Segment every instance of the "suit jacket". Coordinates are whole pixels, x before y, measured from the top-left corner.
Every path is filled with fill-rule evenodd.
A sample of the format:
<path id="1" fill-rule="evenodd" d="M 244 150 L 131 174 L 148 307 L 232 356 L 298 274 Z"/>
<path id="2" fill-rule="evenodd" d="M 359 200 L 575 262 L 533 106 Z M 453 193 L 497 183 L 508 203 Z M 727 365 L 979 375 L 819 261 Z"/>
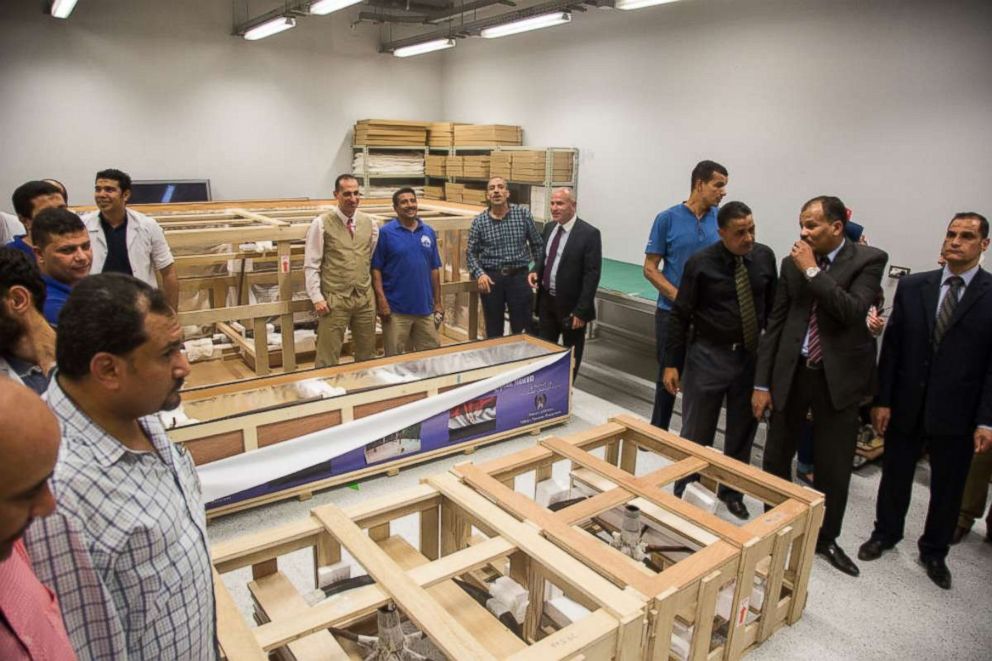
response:
<path id="1" fill-rule="evenodd" d="M 755 384 L 770 388 L 774 410 L 785 410 L 806 334 L 813 300 L 817 301 L 817 319 L 823 355 L 823 365 L 832 405 L 838 410 L 860 403 L 870 393 L 875 361 L 875 343 L 866 326 L 866 315 L 881 293 L 880 283 L 888 255 L 879 249 L 845 241 L 830 267 L 809 281 L 789 257 L 783 258 L 776 296 L 766 331 L 760 339 Z"/>
<path id="2" fill-rule="evenodd" d="M 555 280 L 555 301 L 560 317 L 572 314 L 587 322 L 595 320 L 595 310 L 594 301 L 600 278 L 602 255 L 600 230 L 580 218 L 577 218 L 560 257 Z M 537 266 L 539 286 L 538 296 L 548 294 L 543 285 L 544 270 L 549 260 L 545 256 Z M 559 227 L 557 222 L 547 222 L 543 229 L 544 246 L 549 246 L 554 232 Z"/>
<path id="3" fill-rule="evenodd" d="M 992 425 L 992 275 L 980 268 L 964 292 L 939 347 L 934 352 L 931 339 L 935 323 L 943 269 L 909 275 L 900 280 L 883 340 L 879 369 L 879 391 L 874 404 L 893 408 L 889 426 L 905 433 L 923 432 L 928 435 L 972 435 L 977 425 Z"/>

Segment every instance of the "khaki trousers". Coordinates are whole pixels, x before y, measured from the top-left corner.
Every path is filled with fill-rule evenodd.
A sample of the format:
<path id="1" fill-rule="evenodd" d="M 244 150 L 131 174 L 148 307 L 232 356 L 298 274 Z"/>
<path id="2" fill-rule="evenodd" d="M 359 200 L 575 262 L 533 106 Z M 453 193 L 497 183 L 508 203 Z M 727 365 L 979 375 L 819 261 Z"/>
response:
<path id="1" fill-rule="evenodd" d="M 325 367 L 337 365 L 344 340 L 346 328 L 351 330 L 352 351 L 356 362 L 375 358 L 375 310 L 374 301 L 370 293 L 354 295 L 343 300 L 337 299 L 327 315 L 319 317 L 317 331 L 315 367 Z"/>
<path id="2" fill-rule="evenodd" d="M 980 519 L 985 511 L 989 489 L 989 483 L 992 476 L 992 452 L 974 454 L 967 479 L 965 485 L 961 508 L 957 526 L 970 529 L 976 519 Z M 990 510 L 989 521 L 992 526 L 992 510 Z"/>
<path id="3" fill-rule="evenodd" d="M 386 357 L 408 352 L 436 348 L 440 345 L 433 315 L 424 316 L 392 313 L 388 322 L 383 322 L 383 340 Z"/>

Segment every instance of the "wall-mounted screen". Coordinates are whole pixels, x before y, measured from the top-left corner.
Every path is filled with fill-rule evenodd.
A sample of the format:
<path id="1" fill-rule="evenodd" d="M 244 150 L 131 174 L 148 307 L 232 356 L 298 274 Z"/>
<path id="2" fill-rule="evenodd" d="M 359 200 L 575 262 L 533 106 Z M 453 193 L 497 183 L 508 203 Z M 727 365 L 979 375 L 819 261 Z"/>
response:
<path id="1" fill-rule="evenodd" d="M 131 196 L 129 200 L 131 204 L 211 201 L 210 180 L 134 180 L 132 184 Z"/>

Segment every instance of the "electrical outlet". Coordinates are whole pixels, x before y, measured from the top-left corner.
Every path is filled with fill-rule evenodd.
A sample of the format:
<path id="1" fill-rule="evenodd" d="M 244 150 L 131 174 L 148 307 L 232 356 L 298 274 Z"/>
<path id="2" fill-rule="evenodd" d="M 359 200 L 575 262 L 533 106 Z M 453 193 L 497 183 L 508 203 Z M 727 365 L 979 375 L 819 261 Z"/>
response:
<path id="1" fill-rule="evenodd" d="M 907 267 L 897 266 L 894 265 L 889 267 L 888 276 L 889 278 L 898 279 L 906 275 L 910 274 L 911 269 Z"/>

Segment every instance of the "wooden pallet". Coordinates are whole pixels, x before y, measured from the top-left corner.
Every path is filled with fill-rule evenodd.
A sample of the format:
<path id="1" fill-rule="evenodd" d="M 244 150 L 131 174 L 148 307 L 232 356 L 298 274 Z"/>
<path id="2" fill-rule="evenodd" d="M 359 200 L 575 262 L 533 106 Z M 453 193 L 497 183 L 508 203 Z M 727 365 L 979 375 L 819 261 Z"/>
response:
<path id="1" fill-rule="evenodd" d="M 313 509 L 307 519 L 217 545 L 213 549 L 214 585 L 217 602 L 217 634 L 224 656 L 231 661 L 261 661 L 270 653 L 293 659 L 362 659 L 362 652 L 345 637 L 330 633 L 329 627 L 367 633 L 369 619 L 379 607 L 392 604 L 450 659 L 505 659 L 546 661 L 569 658 L 634 660 L 641 657 L 648 615 L 640 597 L 607 581 L 544 538 L 530 525 L 514 518 L 450 475 L 441 475 L 392 496 L 342 509 L 330 504 Z M 312 551 L 315 587 L 318 568 L 340 562 L 343 549 L 376 581 L 308 606 L 299 592 L 279 570 L 279 557 L 305 548 Z M 519 633 L 513 632 L 454 582 L 456 578 L 485 591 L 497 576 L 510 576 L 528 590 L 529 601 Z M 220 575 L 248 566 L 252 567 L 251 593 L 259 626 L 251 626 L 240 614 Z M 549 616 L 548 586 L 553 584 L 588 613 L 569 623 Z M 397 533 L 398 520 L 415 515 L 418 534 L 409 539 Z"/>
<path id="2" fill-rule="evenodd" d="M 464 483 L 519 518 L 535 523 L 546 537 L 619 586 L 635 588 L 653 614 L 644 658 L 736 659 L 784 625 L 796 622 L 802 614 L 816 539 L 823 517 L 823 495 L 797 486 L 654 427 L 637 418 L 625 415 L 614 418 L 608 423 L 568 438 L 543 438 L 537 447 L 477 465 L 465 464 L 453 469 Z M 664 570 L 654 574 L 590 534 L 609 512 L 630 503 L 639 507 L 648 530 L 693 548 L 691 553 L 655 559 Z M 712 481 L 727 484 L 772 506 L 771 510 L 738 527 L 665 492 L 662 487 L 695 472 Z M 532 473 L 536 483 L 551 477 L 553 464 L 570 461 L 572 479 L 594 495 L 555 513 L 513 488 L 516 476 Z M 637 475 L 638 450 L 653 452 L 673 462 L 651 473 Z M 730 602 L 726 618 L 716 617 L 716 605 L 721 592 Z M 683 656 L 685 640 L 673 639 L 673 628 L 691 632 L 687 655 Z M 758 608 L 756 580 L 764 596 Z M 604 447 L 602 458 L 590 452 Z"/>

